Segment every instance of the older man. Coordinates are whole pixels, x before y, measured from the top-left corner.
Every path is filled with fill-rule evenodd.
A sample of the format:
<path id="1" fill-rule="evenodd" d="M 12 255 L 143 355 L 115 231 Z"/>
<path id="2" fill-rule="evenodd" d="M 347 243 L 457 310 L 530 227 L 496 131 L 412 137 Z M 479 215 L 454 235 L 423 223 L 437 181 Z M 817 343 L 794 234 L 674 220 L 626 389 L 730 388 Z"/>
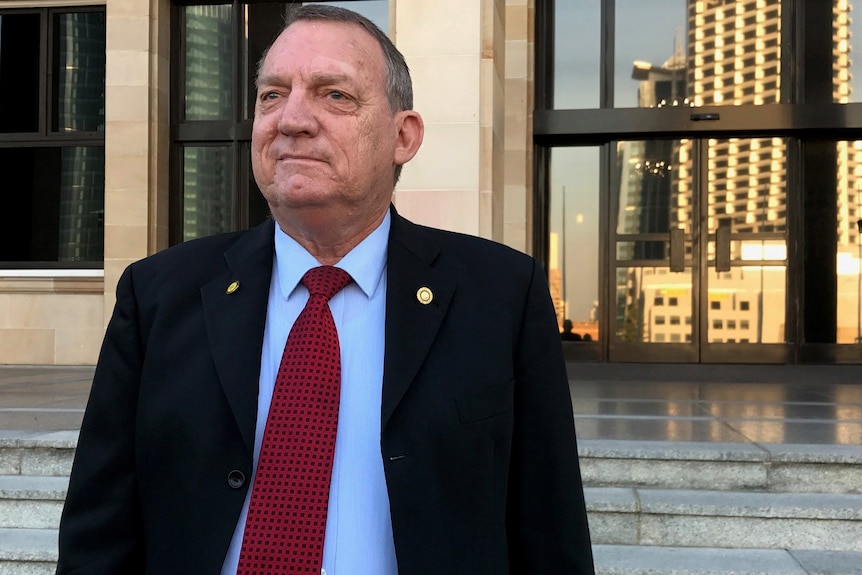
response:
<path id="1" fill-rule="evenodd" d="M 534 259 L 481 239 L 415 226 L 389 206 L 400 169 L 417 151 L 423 139 L 423 120 L 412 108 L 412 88 L 404 59 L 379 28 L 349 10 L 308 5 L 296 10 L 265 56 L 259 69 L 252 146 L 253 172 L 274 217 L 256 229 L 189 242 L 131 265 L 121 279 L 82 429 L 61 528 L 59 574 L 306 574 L 349 575 L 478 574 L 589 574 L 593 569 L 565 368 L 547 285 Z"/>

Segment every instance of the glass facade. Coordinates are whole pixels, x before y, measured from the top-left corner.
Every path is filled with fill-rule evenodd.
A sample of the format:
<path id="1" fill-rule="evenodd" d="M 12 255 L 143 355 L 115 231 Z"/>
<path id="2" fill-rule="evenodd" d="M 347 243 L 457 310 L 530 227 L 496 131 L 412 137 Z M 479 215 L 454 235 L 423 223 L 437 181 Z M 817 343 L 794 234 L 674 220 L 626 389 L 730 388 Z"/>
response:
<path id="1" fill-rule="evenodd" d="M 557 108 L 598 108 L 600 104 L 601 45 L 600 41 L 601 21 L 601 0 L 584 0 L 577 2 L 557 2 L 554 23 L 554 71 L 554 83 L 553 100 Z"/>
<path id="2" fill-rule="evenodd" d="M 231 120 L 232 101 L 233 93 L 231 32 L 233 22 L 231 4 L 221 5 L 189 6 L 183 7 L 183 20 L 185 25 L 184 46 L 184 116 L 186 120 Z"/>
<path id="3" fill-rule="evenodd" d="M 104 249 L 104 209 L 105 163 L 104 159 L 106 28 L 105 9 L 58 9 L 0 12 L 0 82 L 16 88 L 0 90 L 0 169 L 5 175 L 2 189 L 4 208 L 0 213 L 0 267 L 98 267 L 102 265 Z"/>
<path id="4" fill-rule="evenodd" d="M 85 132 L 104 131 L 105 113 L 105 68 L 106 62 L 105 43 L 106 25 L 104 12 L 86 12 L 82 13 L 62 13 L 54 15 L 54 43 L 56 56 L 52 74 L 55 87 L 52 91 L 54 115 L 52 130 L 62 132 L 80 131 Z"/>
<path id="5" fill-rule="evenodd" d="M 43 61 L 45 48 L 40 40 L 40 30 L 42 26 L 42 15 L 38 13 L 18 13 L 0 12 L 0 86 L 16 86 L 16 89 L 0 89 L 0 133 L 38 132 L 40 117 L 40 95 L 42 76 L 39 65 Z"/>
<path id="6" fill-rule="evenodd" d="M 574 179 L 581 173 L 598 173 L 599 230 L 597 272 L 592 281 L 597 290 L 600 344 L 592 359 L 651 361 L 861 361 L 860 352 L 839 347 L 862 342 L 862 183 L 861 123 L 856 120 L 862 84 L 854 70 L 861 30 L 852 16 L 859 3 L 849 0 L 824 3 L 781 0 L 610 0 L 575 3 L 537 1 L 537 35 L 553 37 L 537 55 L 537 92 L 536 131 L 539 204 L 551 206 L 535 225 L 551 274 L 560 254 L 583 242 L 558 224 L 559 180 Z M 580 150 L 587 142 L 597 150 L 593 166 L 562 169 L 556 160 L 563 150 Z M 576 34 L 581 14 L 600 34 Z M 836 133 L 859 135 L 836 139 Z"/>
<path id="7" fill-rule="evenodd" d="M 583 280 L 599 277 L 599 174 L 598 170 L 599 150 L 594 147 L 552 148 L 551 166 L 550 227 L 550 252 L 548 270 L 549 282 L 563 339 L 574 341 L 598 341 L 599 332 L 598 313 L 599 298 L 597 282 Z"/>
<path id="8" fill-rule="evenodd" d="M 186 146 L 183 152 L 183 228 L 186 240 L 228 231 L 234 230 L 232 195 L 233 168 L 229 146 Z"/>

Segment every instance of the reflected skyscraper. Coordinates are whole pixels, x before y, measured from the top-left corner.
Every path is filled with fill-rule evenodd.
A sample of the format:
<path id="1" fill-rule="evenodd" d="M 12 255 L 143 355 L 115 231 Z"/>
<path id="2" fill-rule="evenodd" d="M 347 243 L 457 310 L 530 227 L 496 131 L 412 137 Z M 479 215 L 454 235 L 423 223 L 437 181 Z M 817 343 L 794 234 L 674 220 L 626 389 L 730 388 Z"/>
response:
<path id="1" fill-rule="evenodd" d="M 199 121 L 231 120 L 232 116 L 232 93 L 230 89 L 232 73 L 231 48 L 231 5 L 186 6 L 184 13 L 186 24 L 184 72 L 185 101 L 184 112 L 186 120 Z M 190 239 L 226 231 L 232 226 L 232 180 L 233 168 L 228 146 L 185 146 L 183 156 L 183 238 Z"/>
<path id="2" fill-rule="evenodd" d="M 59 132 L 83 132 L 104 131 L 105 105 L 105 48 L 106 26 L 104 13 L 98 12 L 59 13 L 55 18 L 55 39 L 57 59 L 54 99 L 53 128 Z M 69 146 L 59 149 L 59 218 L 57 259 L 62 262 L 99 261 L 103 258 L 104 244 L 104 152 L 102 147 Z"/>
<path id="3" fill-rule="evenodd" d="M 617 149 L 620 190 L 618 234 L 664 234 L 678 229 L 688 235 L 699 229 L 709 263 L 707 315 L 704 319 L 708 342 L 784 342 L 784 307 L 788 181 L 788 140 L 781 137 L 661 141 L 623 142 Z M 782 13 L 780 0 L 686 0 L 686 45 L 661 66 L 635 61 L 632 78 L 639 81 L 638 100 L 639 107 L 688 106 L 761 106 L 791 101 L 782 82 Z M 689 314 L 663 309 L 672 298 L 681 310 L 691 309 L 691 281 L 688 274 L 668 273 L 667 267 L 636 274 L 637 267 L 618 270 L 617 331 L 624 341 L 684 341 L 688 330 L 670 329 L 692 321 Z M 837 143 L 839 259 L 842 251 L 855 250 L 858 233 L 856 225 L 862 193 L 862 147 L 855 143 Z M 839 0 L 833 4 L 833 101 L 850 101 L 850 1 Z M 617 244 L 618 259 L 668 261 L 670 244 L 664 241 L 636 241 Z M 727 258 L 736 262 L 750 260 L 752 264 L 719 271 L 715 265 L 721 245 L 727 246 Z M 685 261 L 702 256 L 693 252 L 696 243 L 684 242 Z M 705 163 L 704 182 L 694 172 Z"/>

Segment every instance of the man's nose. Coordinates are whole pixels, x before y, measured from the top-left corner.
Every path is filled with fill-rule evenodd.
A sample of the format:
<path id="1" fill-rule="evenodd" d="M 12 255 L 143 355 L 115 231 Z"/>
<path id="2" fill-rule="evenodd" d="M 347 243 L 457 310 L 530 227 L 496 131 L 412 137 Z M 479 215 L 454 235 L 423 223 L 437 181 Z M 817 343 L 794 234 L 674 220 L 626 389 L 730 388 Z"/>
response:
<path id="1" fill-rule="evenodd" d="M 282 106 L 278 124 L 278 128 L 281 133 L 292 136 L 301 135 L 315 135 L 317 128 L 317 121 L 314 112 L 312 103 L 306 94 L 298 90 L 294 90 L 290 94 L 286 96 Z"/>

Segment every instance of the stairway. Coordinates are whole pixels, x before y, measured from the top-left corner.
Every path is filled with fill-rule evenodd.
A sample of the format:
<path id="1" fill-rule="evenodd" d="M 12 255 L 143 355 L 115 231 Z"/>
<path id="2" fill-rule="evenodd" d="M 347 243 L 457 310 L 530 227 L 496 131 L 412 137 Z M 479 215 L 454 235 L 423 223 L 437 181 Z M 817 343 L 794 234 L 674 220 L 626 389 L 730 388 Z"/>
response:
<path id="1" fill-rule="evenodd" d="M 693 575 L 718 573 L 780 575 L 862 575 L 862 448 L 856 446 L 678 442 L 585 440 L 579 446 L 597 570 L 602 575 L 656 574 Z"/>
<path id="2" fill-rule="evenodd" d="M 48 433 L 4 431 L 0 429 L 0 575 L 50 575 L 54 573 L 57 556 L 57 531 L 78 432 L 69 431 Z"/>
<path id="3" fill-rule="evenodd" d="M 694 443 L 581 440 L 580 454 L 598 575 L 700 575 L 725 573 L 739 575 L 862 575 L 862 449 L 857 446 L 761 445 L 738 443 Z M 41 433 L 0 431 L 0 575 L 49 575 L 55 571 L 57 529 L 75 444 L 76 432 Z"/>

